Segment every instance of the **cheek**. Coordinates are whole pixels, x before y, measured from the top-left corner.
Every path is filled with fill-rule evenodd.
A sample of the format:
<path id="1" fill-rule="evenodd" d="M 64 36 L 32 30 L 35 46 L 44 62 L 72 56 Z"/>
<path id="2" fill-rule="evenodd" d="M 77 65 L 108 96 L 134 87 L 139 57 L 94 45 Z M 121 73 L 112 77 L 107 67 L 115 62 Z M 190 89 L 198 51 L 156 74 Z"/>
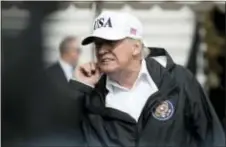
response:
<path id="1" fill-rule="evenodd" d="M 73 61 L 77 61 L 78 57 L 77 54 L 71 54 L 71 58 Z"/>
<path id="2" fill-rule="evenodd" d="M 78 54 L 76 53 L 73 54 L 74 57 L 78 57 Z"/>
<path id="3" fill-rule="evenodd" d="M 129 52 L 123 51 L 125 52 L 121 52 L 117 54 L 117 58 L 119 63 L 123 64 L 127 64 L 131 59 L 132 55 L 131 56 L 131 52 Z"/>

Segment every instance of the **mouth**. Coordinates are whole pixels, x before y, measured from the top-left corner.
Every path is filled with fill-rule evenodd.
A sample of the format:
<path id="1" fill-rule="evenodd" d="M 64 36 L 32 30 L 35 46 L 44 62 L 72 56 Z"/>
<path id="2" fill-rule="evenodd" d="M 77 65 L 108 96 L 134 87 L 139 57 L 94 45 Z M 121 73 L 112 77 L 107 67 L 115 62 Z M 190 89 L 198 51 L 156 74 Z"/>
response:
<path id="1" fill-rule="evenodd" d="M 114 59 L 108 58 L 104 58 L 99 61 L 102 63 L 107 63 L 113 61 L 114 61 Z"/>

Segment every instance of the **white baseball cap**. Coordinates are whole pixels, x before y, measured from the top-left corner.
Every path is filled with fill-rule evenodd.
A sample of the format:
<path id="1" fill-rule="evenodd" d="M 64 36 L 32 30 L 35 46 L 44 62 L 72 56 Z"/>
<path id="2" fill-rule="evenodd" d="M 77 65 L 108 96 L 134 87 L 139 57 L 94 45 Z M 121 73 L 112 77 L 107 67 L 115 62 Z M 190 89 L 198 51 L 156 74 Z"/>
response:
<path id="1" fill-rule="evenodd" d="M 143 36 L 143 28 L 141 22 L 135 17 L 128 13 L 122 12 L 104 11 L 96 18 L 93 24 L 93 30 L 92 35 L 91 35 L 87 37 L 82 41 L 82 45 L 86 45 L 92 43 L 95 38 L 99 38 L 107 40 L 112 40 L 114 41 L 123 39 L 127 37 L 135 39 L 139 39 L 139 40 L 143 41 L 142 34 Z"/>

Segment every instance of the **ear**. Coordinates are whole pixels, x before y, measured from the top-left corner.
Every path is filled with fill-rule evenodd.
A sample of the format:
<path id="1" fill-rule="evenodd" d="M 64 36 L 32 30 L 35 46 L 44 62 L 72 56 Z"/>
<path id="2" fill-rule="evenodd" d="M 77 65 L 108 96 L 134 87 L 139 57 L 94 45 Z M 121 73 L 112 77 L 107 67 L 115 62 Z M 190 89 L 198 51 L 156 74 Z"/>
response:
<path id="1" fill-rule="evenodd" d="M 139 42 L 137 40 L 135 43 L 134 41 L 133 48 L 133 56 L 136 56 L 140 54 L 141 52 L 142 47 L 141 46 Z"/>

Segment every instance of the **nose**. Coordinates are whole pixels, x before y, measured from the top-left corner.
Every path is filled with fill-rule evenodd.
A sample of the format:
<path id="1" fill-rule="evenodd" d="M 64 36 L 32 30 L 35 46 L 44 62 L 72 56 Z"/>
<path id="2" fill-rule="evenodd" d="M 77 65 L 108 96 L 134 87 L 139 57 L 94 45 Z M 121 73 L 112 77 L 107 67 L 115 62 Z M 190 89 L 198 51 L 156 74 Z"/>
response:
<path id="1" fill-rule="evenodd" d="M 104 44 L 102 45 L 98 48 L 96 50 L 98 55 L 102 55 L 108 53 L 111 49 L 109 45 Z"/>

